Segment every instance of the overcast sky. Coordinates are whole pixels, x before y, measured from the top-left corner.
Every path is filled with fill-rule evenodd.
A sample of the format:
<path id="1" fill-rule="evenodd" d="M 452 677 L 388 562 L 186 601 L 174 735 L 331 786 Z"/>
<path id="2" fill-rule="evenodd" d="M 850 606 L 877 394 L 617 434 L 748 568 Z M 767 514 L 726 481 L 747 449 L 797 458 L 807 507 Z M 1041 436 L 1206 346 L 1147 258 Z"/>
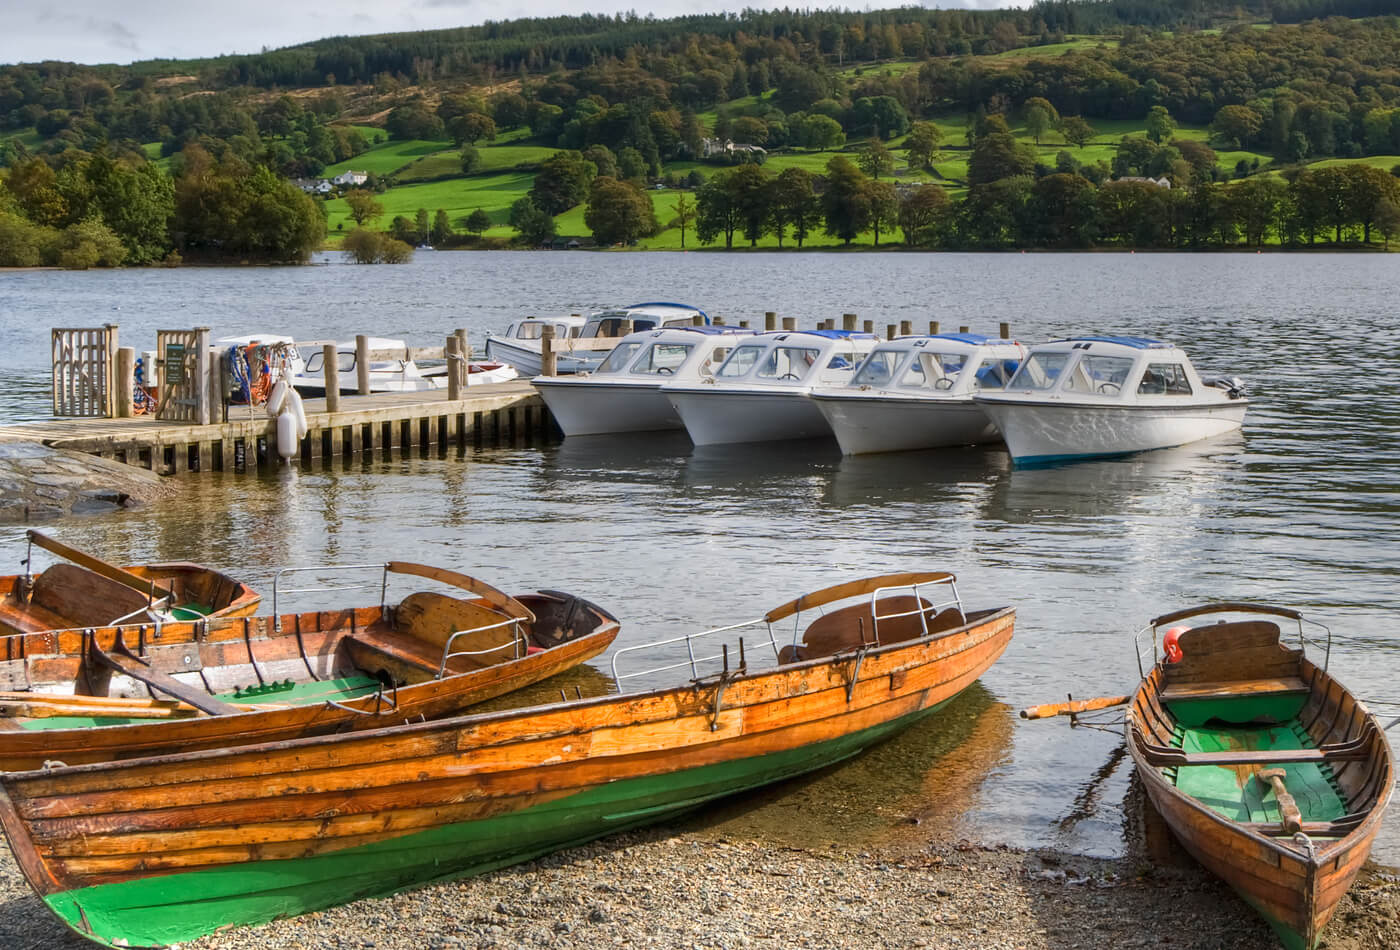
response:
<path id="1" fill-rule="evenodd" d="M 94 64 L 161 58 L 196 58 L 282 47 L 334 35 L 356 35 L 420 30 L 480 24 L 486 20 L 592 12 L 613 13 L 637 10 L 663 18 L 688 13 L 733 11 L 762 6 L 762 0 L 653 0 L 648 4 L 613 0 L 518 0 L 512 4 L 481 0 L 345 0 L 324 4 L 295 3 L 284 0 L 242 0 L 230 3 L 199 0 L 49 0 L 33 3 L 11 0 L 0 19 L 0 63 L 33 62 L 49 59 Z M 925 0 L 926 6 L 988 8 L 1025 5 L 1029 0 Z M 817 3 L 812 7 L 833 6 L 875 8 L 901 6 L 901 0 L 854 3 Z"/>

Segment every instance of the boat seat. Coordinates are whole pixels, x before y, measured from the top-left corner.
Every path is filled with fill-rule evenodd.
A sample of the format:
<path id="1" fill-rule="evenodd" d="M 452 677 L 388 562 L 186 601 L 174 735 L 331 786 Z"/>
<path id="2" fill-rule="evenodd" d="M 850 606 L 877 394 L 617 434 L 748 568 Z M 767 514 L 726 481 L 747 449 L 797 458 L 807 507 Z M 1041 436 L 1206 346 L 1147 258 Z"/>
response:
<path id="1" fill-rule="evenodd" d="M 1168 683 L 1160 692 L 1160 699 L 1165 703 L 1183 700 L 1210 700 L 1235 698 L 1294 695 L 1307 695 L 1310 691 L 1309 685 L 1298 676 L 1237 680 L 1225 680 L 1177 683 Z"/>
<path id="2" fill-rule="evenodd" d="M 149 601 L 147 596 L 132 588 L 77 565 L 60 563 L 52 565 L 35 578 L 29 607 L 39 606 L 65 619 L 57 628 L 104 626 L 116 619 L 141 610 Z"/>
<path id="3" fill-rule="evenodd" d="M 1314 748 L 1292 749 L 1236 749 L 1214 752 L 1186 752 L 1178 748 L 1151 744 L 1136 736 L 1137 747 L 1148 764 L 1158 767 L 1209 766 L 1233 767 L 1298 763 L 1319 763 L 1368 759 L 1374 754 L 1366 735 L 1357 738 Z"/>
<path id="4" fill-rule="evenodd" d="M 926 612 L 932 605 L 926 599 L 906 595 L 880 599 L 878 606 L 880 612 L 879 637 L 876 642 L 874 618 L 869 603 L 858 604 L 836 610 L 821 616 L 804 631 L 802 646 L 788 645 L 779 652 L 779 663 L 787 663 L 831 655 L 865 646 L 880 646 L 912 640 L 924 636 L 924 625 L 915 611 L 922 609 Z M 963 615 L 956 607 L 950 607 L 927 619 L 927 633 L 931 635 L 954 629 L 967 623 Z M 900 618 L 889 615 L 908 613 Z"/>
<path id="5" fill-rule="evenodd" d="M 395 683 L 420 683 L 437 678 L 442 657 L 442 649 L 428 644 L 413 636 L 376 628 L 345 637 L 342 642 L 356 668 L 371 672 L 382 671 L 388 674 Z"/>
<path id="6" fill-rule="evenodd" d="M 70 629 L 74 625 L 66 618 L 32 602 L 27 605 L 21 605 L 8 596 L 0 607 L 0 628 L 8 628 L 18 633 L 38 633 L 50 630 Z"/>

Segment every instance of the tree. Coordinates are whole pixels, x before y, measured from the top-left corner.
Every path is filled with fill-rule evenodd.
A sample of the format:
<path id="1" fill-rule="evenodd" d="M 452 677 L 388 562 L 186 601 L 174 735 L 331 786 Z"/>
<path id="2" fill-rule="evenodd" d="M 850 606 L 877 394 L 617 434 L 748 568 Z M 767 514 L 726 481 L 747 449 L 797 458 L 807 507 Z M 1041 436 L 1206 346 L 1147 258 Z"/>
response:
<path id="1" fill-rule="evenodd" d="M 1150 108 L 1146 120 L 1146 136 L 1155 143 L 1160 143 L 1170 138 L 1175 130 L 1176 125 L 1165 106 L 1155 105 Z"/>
<path id="2" fill-rule="evenodd" d="M 876 138 L 888 139 L 902 134 L 909 129 L 909 121 L 908 114 L 898 100 L 891 96 L 884 95 L 880 96 L 858 98 L 851 108 L 850 129 L 855 132 L 860 132 Z"/>
<path id="3" fill-rule="evenodd" d="M 892 174 L 894 169 L 894 159 L 890 151 L 878 139 L 872 138 L 861 149 L 857 158 L 857 162 L 861 170 L 867 175 L 874 179 L 878 180 L 881 174 Z"/>
<path id="4" fill-rule="evenodd" d="M 769 136 L 768 125 L 760 118 L 752 116 L 739 116 L 732 121 L 730 129 L 730 136 L 735 143 L 763 146 L 768 142 Z"/>
<path id="5" fill-rule="evenodd" d="M 826 233 L 839 238 L 848 246 L 859 234 L 869 229 L 871 220 L 870 193 L 868 187 L 869 180 L 861 170 L 847 159 L 839 155 L 832 158 L 826 165 L 827 186 L 821 197 Z"/>
<path id="6" fill-rule="evenodd" d="M 443 138 L 445 133 L 444 124 L 440 118 L 420 103 L 410 103 L 391 110 L 385 120 L 385 128 L 391 137 L 397 139 L 419 139 L 434 140 Z"/>
<path id="7" fill-rule="evenodd" d="M 1363 241 L 1369 244 L 1376 213 L 1381 203 L 1388 200 L 1394 203 L 1400 203 L 1400 181 L 1379 168 L 1362 164 L 1345 166 L 1344 170 L 1348 183 L 1347 202 L 1350 221 L 1361 224 L 1363 231 Z"/>
<path id="8" fill-rule="evenodd" d="M 444 209 L 436 209 L 434 216 L 431 234 L 431 240 L 434 245 L 444 245 L 454 236 L 449 217 Z"/>
<path id="9" fill-rule="evenodd" d="M 491 116 L 499 127 L 509 129 L 517 128 L 525 124 L 528 120 L 528 103 L 519 93 L 503 92 L 490 97 Z"/>
<path id="10" fill-rule="evenodd" d="M 712 243 L 720 234 L 724 235 L 726 248 L 733 248 L 733 234 L 740 228 L 742 220 L 741 212 L 727 181 L 735 170 L 727 170 L 714 175 L 696 191 L 696 235 L 702 244 Z"/>
<path id="11" fill-rule="evenodd" d="M 742 233 L 752 246 L 769 230 L 772 210 L 772 198 L 769 174 L 759 165 L 748 164 L 737 167 L 726 179 L 726 187 L 730 190 L 734 204 L 740 217 Z"/>
<path id="12" fill-rule="evenodd" d="M 1236 149 L 1255 139 L 1263 129 L 1264 119 L 1258 112 L 1246 106 L 1240 105 L 1228 105 L 1218 110 L 1208 129 L 1219 143 L 1230 149 Z"/>
<path id="13" fill-rule="evenodd" d="M 772 210 L 773 230 L 781 247 L 786 230 L 790 227 L 799 248 L 820 219 L 820 205 L 814 192 L 812 175 L 803 168 L 791 167 L 780 172 L 774 182 L 772 190 Z"/>
<path id="14" fill-rule="evenodd" d="M 1070 174 L 1051 174 L 1038 179 L 1034 182 L 1026 209 L 1024 235 L 1031 243 L 1063 247 L 1087 247 L 1092 245 L 1098 234 L 1098 210 L 1094 186 L 1081 176 Z"/>
<path id="15" fill-rule="evenodd" d="M 562 213 L 582 202 L 589 194 L 589 185 L 597 173 L 595 167 L 577 151 L 557 151 L 541 165 L 529 194 L 534 206 L 551 216 Z"/>
<path id="16" fill-rule="evenodd" d="M 418 244 L 425 244 L 429 242 L 430 236 L 430 218 L 427 209 L 423 208 L 419 208 L 416 212 L 415 217 L 415 227 Z"/>
<path id="17" fill-rule="evenodd" d="M 407 243 L 387 235 L 360 228 L 356 228 L 347 235 L 342 246 L 354 262 L 362 264 L 387 263 L 404 263 L 412 257 L 412 247 Z"/>
<path id="18" fill-rule="evenodd" d="M 1218 156 L 1215 150 L 1201 142 L 1187 139 L 1173 139 L 1169 145 L 1176 149 L 1181 158 L 1188 162 L 1192 168 L 1195 180 L 1201 181 L 1210 180 L 1213 176 L 1218 163 Z"/>
<path id="19" fill-rule="evenodd" d="M 1062 117 L 1059 124 L 1059 131 L 1065 139 L 1067 144 L 1071 144 L 1078 148 L 1082 148 L 1092 140 L 1095 134 L 1093 126 L 1081 116 Z"/>
<path id="20" fill-rule="evenodd" d="M 450 119 L 447 127 L 456 145 L 461 146 L 465 144 L 472 145 L 481 140 L 494 141 L 497 135 L 497 125 L 491 117 L 479 113 L 471 112 Z"/>
<path id="21" fill-rule="evenodd" d="M 360 189 L 352 189 L 345 194 L 344 199 L 349 207 L 350 215 L 358 227 L 363 227 L 365 223 L 383 215 L 383 207 L 368 190 Z"/>
<path id="22" fill-rule="evenodd" d="M 870 222 L 874 237 L 874 246 L 878 247 L 881 230 L 891 231 L 898 221 L 899 205 L 898 197 L 894 184 L 890 182 L 871 181 L 868 186 L 870 213 Z"/>
<path id="23" fill-rule="evenodd" d="M 632 183 L 599 176 L 592 183 L 584 219 L 599 245 L 631 244 L 640 238 L 657 232 L 657 224 L 650 199 L 641 188 Z"/>
<path id="24" fill-rule="evenodd" d="M 680 229 L 681 239 L 680 245 L 684 250 L 686 233 L 688 227 L 695 217 L 695 207 L 686 194 L 682 192 L 677 195 L 672 207 L 675 216 L 674 223 Z"/>
<path id="25" fill-rule="evenodd" d="M 460 166 L 463 174 L 470 175 L 477 171 L 483 162 L 480 153 L 474 146 L 468 145 L 462 145 L 460 152 Z"/>
<path id="26" fill-rule="evenodd" d="M 1053 127 L 1054 121 L 1050 113 L 1044 108 L 1038 104 L 1028 105 L 1025 111 L 1025 125 L 1027 130 L 1031 135 L 1036 145 L 1040 144 L 1042 136 Z"/>
<path id="27" fill-rule="evenodd" d="M 492 225 L 492 221 L 489 215 L 482 208 L 477 208 L 468 216 L 465 222 L 466 229 L 473 234 L 479 235 L 490 228 Z"/>
<path id="28" fill-rule="evenodd" d="M 1388 250 L 1390 239 L 1400 234 L 1400 202 L 1385 197 L 1375 209 L 1373 225 L 1383 235 L 1385 248 Z"/>
<path id="29" fill-rule="evenodd" d="M 910 167 L 926 170 L 931 170 L 939 154 L 939 147 L 942 135 L 937 125 L 929 121 L 918 121 L 913 123 L 905 142 L 908 163 Z"/>
<path id="30" fill-rule="evenodd" d="M 1244 232 L 1246 243 L 1261 246 L 1277 218 L 1278 207 L 1284 196 L 1287 187 L 1280 179 L 1271 177 L 1256 177 L 1234 184 L 1228 193 L 1235 206 L 1235 216 Z"/>
<path id="31" fill-rule="evenodd" d="M 305 262 L 324 239 L 326 228 L 322 205 L 265 166 L 250 166 L 235 158 L 216 164 L 204 150 L 194 145 L 187 147 L 180 177 L 175 181 L 175 214 L 171 227 L 181 252 L 194 251 L 208 256 L 280 262 Z"/>
<path id="32" fill-rule="evenodd" d="M 614 153 L 605 145 L 595 144 L 582 151 L 582 155 L 584 159 L 594 164 L 597 176 L 619 178 L 618 160 Z"/>
<path id="33" fill-rule="evenodd" d="M 934 230 L 948 210 L 950 203 L 946 192 L 942 186 L 930 183 L 919 186 L 904 196 L 899 204 L 898 223 L 904 234 L 904 243 L 908 246 L 930 246 L 934 244 Z"/>
<path id="34" fill-rule="evenodd" d="M 520 239 L 528 245 L 537 246 L 552 240 L 556 232 L 554 217 L 534 204 L 529 196 L 519 199 L 511 205 L 508 222 L 517 232 Z"/>
<path id="35" fill-rule="evenodd" d="M 1032 174 L 1036 164 L 1036 154 L 1030 146 L 1019 142 L 1008 132 L 992 132 L 978 136 L 968 161 L 968 183 L 972 186 L 987 184 L 1006 178 Z"/>
<path id="36" fill-rule="evenodd" d="M 816 150 L 837 150 L 845 145 L 846 135 L 839 122 L 829 116 L 818 114 L 810 114 L 797 124 L 795 132 L 795 143 L 801 147 Z"/>
<path id="37" fill-rule="evenodd" d="M 617 154 L 617 175 L 612 177 L 630 181 L 641 181 L 645 179 L 647 172 L 647 163 L 643 155 L 638 149 L 629 146 L 621 149 Z M 610 177 L 604 176 L 599 172 L 600 177 Z"/>

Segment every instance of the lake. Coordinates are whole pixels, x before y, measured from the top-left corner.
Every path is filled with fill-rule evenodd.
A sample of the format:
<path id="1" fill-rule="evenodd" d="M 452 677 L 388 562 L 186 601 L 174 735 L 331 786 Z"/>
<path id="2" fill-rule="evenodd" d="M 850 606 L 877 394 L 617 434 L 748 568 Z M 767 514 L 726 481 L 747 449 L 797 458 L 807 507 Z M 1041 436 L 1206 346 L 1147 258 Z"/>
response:
<path id="1" fill-rule="evenodd" d="M 1183 345 L 1203 373 L 1244 377 L 1253 400 L 1242 434 L 1182 448 L 1043 469 L 1015 469 L 999 448 L 842 458 L 833 443 L 694 449 L 683 435 L 575 440 L 339 467 L 283 468 L 260 477 L 200 474 L 170 506 L 59 521 L 51 529 L 63 539 L 115 560 L 186 559 L 210 563 L 267 586 L 273 567 L 410 559 L 459 567 L 511 591 L 550 586 L 586 595 L 622 618 L 619 647 L 752 618 L 800 593 L 856 576 L 919 568 L 954 570 L 966 605 L 1018 607 L 1016 638 L 977 689 L 911 734 L 825 775 L 766 795 L 734 820 L 753 834 L 782 837 L 794 802 L 822 802 L 841 829 L 878 839 L 904 815 L 924 816 L 920 828 L 1015 845 L 1050 845 L 1099 856 L 1122 852 L 1122 808 L 1130 767 L 1114 733 L 1015 719 L 1021 705 L 1130 691 L 1138 676 L 1131 635 L 1155 614 L 1205 601 L 1268 601 L 1296 607 L 1332 630 L 1331 671 L 1388 721 L 1399 713 L 1400 615 L 1400 470 L 1397 302 L 1400 258 L 1375 254 L 1073 254 L 420 252 L 407 266 L 354 267 L 326 254 L 316 267 L 0 273 L 0 421 L 48 415 L 48 329 L 120 323 L 122 344 L 153 348 L 155 329 L 210 325 L 216 337 L 261 331 L 324 339 L 368 332 L 429 346 L 463 326 L 479 352 L 484 334 L 522 315 L 576 312 L 651 299 L 690 302 L 733 323 L 774 310 L 805 326 L 852 311 L 882 327 L 903 320 L 992 333 L 1005 320 L 1024 343 L 1084 332 L 1157 336 Z M 1381 861 L 1400 865 L 1400 821 L 1391 820 L 1375 850 Z M 19 569 L 22 530 L 0 536 L 0 563 Z"/>

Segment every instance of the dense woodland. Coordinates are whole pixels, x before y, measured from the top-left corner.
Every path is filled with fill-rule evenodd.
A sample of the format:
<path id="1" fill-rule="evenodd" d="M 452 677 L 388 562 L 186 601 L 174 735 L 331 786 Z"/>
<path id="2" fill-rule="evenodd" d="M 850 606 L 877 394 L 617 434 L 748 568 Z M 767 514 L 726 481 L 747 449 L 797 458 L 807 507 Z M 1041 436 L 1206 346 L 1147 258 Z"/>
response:
<path id="1" fill-rule="evenodd" d="M 1314 162 L 1400 155 L 1400 23 L 1386 0 L 1070 0 L 1012 10 L 754 11 L 673 19 L 589 16 L 494 22 L 471 28 L 369 37 L 339 37 L 255 55 L 100 67 L 50 62 L 0 67 L 0 263 L 81 266 L 175 262 L 185 258 L 304 261 L 327 235 L 326 202 L 306 196 L 289 182 L 361 155 L 378 140 L 443 142 L 461 152 L 452 178 L 482 174 L 483 155 L 499 136 L 559 151 L 529 166 L 535 183 L 509 210 L 510 225 L 526 245 L 554 238 L 554 218 L 579 206 L 597 243 L 632 243 L 668 226 L 705 243 L 751 244 L 766 236 L 800 245 L 818 231 L 841 240 L 929 247 L 1096 246 L 1188 247 L 1362 242 L 1400 233 L 1400 182 L 1384 161 L 1329 165 Z M 405 242 L 451 243 L 492 224 L 488 217 L 457 222 L 422 211 L 387 228 Z M 1111 156 L 1087 163 L 1075 156 L 1101 125 L 1141 121 L 1147 134 L 1120 137 Z M 376 222 L 374 195 L 398 183 L 383 175 L 349 203 L 357 231 Z M 782 167 L 773 155 L 834 152 L 818 169 Z M 660 213 L 645 190 L 661 182 L 688 190 Z M 964 180 L 939 179 L 937 159 L 955 153 L 967 161 Z M 707 138 L 756 147 L 706 156 Z M 1256 157 L 1222 168 L 1215 151 L 1248 151 Z M 1176 134 L 1177 125 L 1207 128 L 1208 140 Z M 1065 150 L 1047 155 L 1042 141 L 1064 141 Z M 952 116 L 964 131 L 955 138 L 945 131 Z"/>

